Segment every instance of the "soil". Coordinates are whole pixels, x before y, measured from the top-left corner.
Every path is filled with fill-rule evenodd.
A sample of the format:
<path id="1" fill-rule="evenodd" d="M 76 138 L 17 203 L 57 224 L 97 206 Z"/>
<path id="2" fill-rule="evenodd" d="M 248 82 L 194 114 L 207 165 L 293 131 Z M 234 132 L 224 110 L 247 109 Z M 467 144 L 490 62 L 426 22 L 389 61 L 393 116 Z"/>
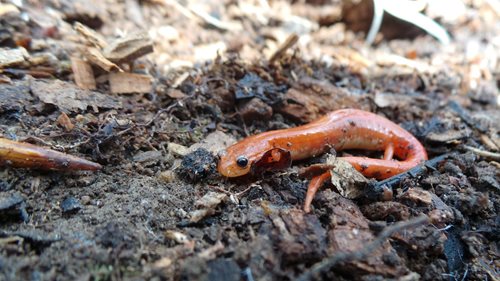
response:
<path id="1" fill-rule="evenodd" d="M 15 6 L 6 1 L 0 2 L 0 45 L 2 53 L 23 47 L 27 54 L 7 53 L 20 61 L 0 66 L 0 137 L 33 143 L 101 163 L 101 171 L 46 171 L 6 167 L 0 168 L 0 280 L 297 280 L 499 280 L 500 132 L 500 11 L 495 1 L 450 1 L 453 11 L 427 7 L 425 14 L 438 20 L 453 38 L 446 47 L 421 30 L 393 18 L 385 22 L 373 46 L 363 40 L 371 22 L 371 1 L 245 1 L 95 1 L 39 0 Z M 302 210 L 308 179 L 302 177 L 299 168 L 327 161 L 324 155 L 294 164 L 290 169 L 232 181 L 217 174 L 217 153 L 235 141 L 260 132 L 297 126 L 340 108 L 357 108 L 377 113 L 402 126 L 421 141 L 433 161 L 405 176 L 397 177 L 384 186 L 373 181 L 362 184 L 363 192 L 354 198 L 344 197 L 331 185 L 320 190 L 313 201 L 313 211 L 307 214 Z M 71 67 L 71 57 L 84 58 L 90 42 L 71 25 L 80 22 L 108 42 L 132 32 L 147 31 L 155 51 L 116 64 L 126 73 L 140 74 L 152 80 L 150 90 L 139 93 L 116 94 L 108 83 L 111 70 L 93 64 L 90 80 L 95 79 L 96 90 L 81 89 Z M 378 156 L 361 150 L 336 153 Z M 429 220 L 415 225 L 410 224 L 423 215 Z M 381 200 L 389 188 L 390 200 Z"/>

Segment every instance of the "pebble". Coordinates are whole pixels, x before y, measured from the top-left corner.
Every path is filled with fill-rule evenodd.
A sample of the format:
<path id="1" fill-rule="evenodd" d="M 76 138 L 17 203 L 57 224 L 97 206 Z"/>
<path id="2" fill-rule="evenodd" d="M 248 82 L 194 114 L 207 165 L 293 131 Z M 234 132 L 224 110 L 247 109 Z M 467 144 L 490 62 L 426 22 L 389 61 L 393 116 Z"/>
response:
<path id="1" fill-rule="evenodd" d="M 74 214 L 78 212 L 82 207 L 81 202 L 80 204 L 79 200 L 74 197 L 70 196 L 63 200 L 60 205 L 63 214 Z"/>

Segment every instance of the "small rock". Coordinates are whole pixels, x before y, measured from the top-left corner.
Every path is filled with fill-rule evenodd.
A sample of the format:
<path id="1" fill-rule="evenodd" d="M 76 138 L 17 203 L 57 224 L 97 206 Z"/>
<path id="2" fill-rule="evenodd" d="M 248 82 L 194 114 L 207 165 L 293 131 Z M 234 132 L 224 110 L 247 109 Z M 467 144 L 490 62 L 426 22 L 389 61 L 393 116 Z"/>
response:
<path id="1" fill-rule="evenodd" d="M 25 48 L 19 47 L 21 48 L 13 49 L 0 49 L 0 68 L 4 68 L 13 66 L 18 65 L 26 61 L 29 57 L 29 55 Z"/>
<path id="2" fill-rule="evenodd" d="M 187 153 L 191 153 L 195 151 L 200 148 L 205 149 L 213 154 L 216 154 L 230 145 L 236 142 L 233 136 L 224 133 L 220 131 L 214 131 L 206 136 L 206 138 L 201 141 L 190 146 Z"/>
<path id="3" fill-rule="evenodd" d="M 63 213 L 64 214 L 74 214 L 78 212 L 82 207 L 82 205 L 80 204 L 79 200 L 74 197 L 70 196 L 72 197 L 68 197 L 61 202 L 60 206 Z"/>
<path id="4" fill-rule="evenodd" d="M 134 154 L 133 161 L 136 162 L 142 163 L 147 162 L 157 162 L 162 157 L 162 153 L 161 151 L 157 151 L 154 150 L 150 151 L 140 152 L 135 155 Z"/>
<path id="5" fill-rule="evenodd" d="M 177 177 L 176 176 L 175 172 L 171 170 L 165 170 L 167 171 L 162 171 L 158 176 L 159 179 L 166 183 L 170 183 L 175 181 Z"/>
<path id="6" fill-rule="evenodd" d="M 90 196 L 86 195 L 85 195 L 81 197 L 81 204 L 84 205 L 88 205 L 91 201 L 91 200 Z"/>
<path id="7" fill-rule="evenodd" d="M 182 145 L 174 143 L 170 142 L 172 143 L 168 143 L 167 148 L 169 152 L 176 156 L 185 156 L 189 153 L 188 148 Z"/>

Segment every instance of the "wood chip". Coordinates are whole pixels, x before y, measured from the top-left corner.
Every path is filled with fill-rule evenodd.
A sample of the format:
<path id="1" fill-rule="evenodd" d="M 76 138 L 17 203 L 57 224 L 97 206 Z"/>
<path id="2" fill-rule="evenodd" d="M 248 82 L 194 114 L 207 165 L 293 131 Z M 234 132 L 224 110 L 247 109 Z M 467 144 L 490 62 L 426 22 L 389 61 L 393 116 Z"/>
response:
<path id="1" fill-rule="evenodd" d="M 96 82 L 94 78 L 94 74 L 91 65 L 85 61 L 81 59 L 76 57 L 71 57 L 71 63 L 72 69 L 74 74 L 75 82 L 80 88 L 87 90 L 96 90 Z"/>
<path id="2" fill-rule="evenodd" d="M 84 56 L 93 64 L 100 67 L 101 68 L 107 72 L 116 72 L 118 71 L 123 72 L 123 70 L 117 65 L 105 58 L 103 55 L 97 48 L 90 47 L 83 50 L 83 52 Z"/>
<path id="3" fill-rule="evenodd" d="M 74 128 L 75 125 L 72 123 L 70 119 L 66 113 L 62 112 L 57 119 L 57 124 L 61 126 L 67 131 L 69 132 L 70 131 Z"/>
<path id="4" fill-rule="evenodd" d="M 29 55 L 27 51 L 23 48 L 18 48 L 14 49 L 0 49 L 0 69 L 13 66 L 18 65 L 26 61 L 29 57 Z"/>
<path id="5" fill-rule="evenodd" d="M 100 49 L 107 47 L 107 42 L 96 32 L 92 29 L 78 22 L 76 22 L 73 26 L 74 30 L 80 34 L 84 39 L 86 41 L 91 45 Z"/>
<path id="6" fill-rule="evenodd" d="M 147 75 L 131 73 L 125 73 L 121 72 L 119 73 L 110 73 L 109 77 L 110 89 L 112 93 L 116 93 L 120 94 L 125 93 L 148 93 L 152 91 L 152 80 L 151 76 Z"/>
<path id="7" fill-rule="evenodd" d="M 147 33 L 134 33 L 136 34 L 131 34 L 123 38 L 116 39 L 107 47 L 103 51 L 104 56 L 111 61 L 117 63 L 132 62 L 136 59 L 149 53 L 153 52 L 153 43 L 151 39 Z"/>

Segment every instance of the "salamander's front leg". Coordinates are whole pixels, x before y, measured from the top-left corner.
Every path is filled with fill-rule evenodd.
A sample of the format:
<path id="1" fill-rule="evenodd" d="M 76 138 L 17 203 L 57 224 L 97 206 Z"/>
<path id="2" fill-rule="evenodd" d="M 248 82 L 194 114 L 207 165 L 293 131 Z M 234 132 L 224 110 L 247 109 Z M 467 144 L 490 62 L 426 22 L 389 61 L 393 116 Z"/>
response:
<path id="1" fill-rule="evenodd" d="M 311 211 L 310 207 L 315 194 L 323 184 L 323 183 L 331 178 L 331 174 L 329 170 L 326 172 L 312 178 L 310 182 L 308 187 L 304 204 L 304 210 L 307 214 Z"/>

